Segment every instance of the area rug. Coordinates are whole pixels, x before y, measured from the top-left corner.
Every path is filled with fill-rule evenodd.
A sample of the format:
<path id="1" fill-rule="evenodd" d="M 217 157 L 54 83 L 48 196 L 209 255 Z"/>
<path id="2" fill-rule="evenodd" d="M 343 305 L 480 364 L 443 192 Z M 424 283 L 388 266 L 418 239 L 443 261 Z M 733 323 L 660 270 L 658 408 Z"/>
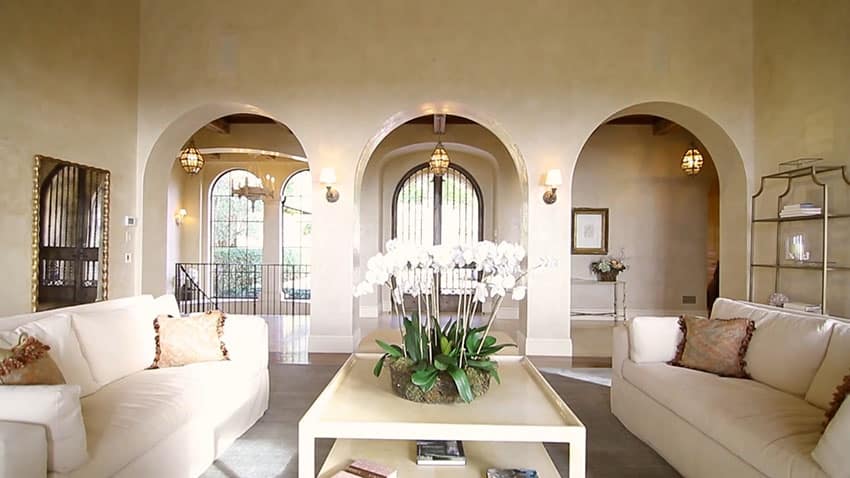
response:
<path id="1" fill-rule="evenodd" d="M 612 368 L 579 368 L 567 369 L 544 367 L 539 369 L 542 373 L 549 374 L 553 374 L 561 376 L 608 387 L 611 388 L 612 376 Z"/>
<path id="2" fill-rule="evenodd" d="M 271 391 L 270 408 L 257 424 L 236 441 L 202 476 L 206 478 L 297 478 L 297 425 L 299 420 L 341 365 L 343 358 L 339 362 L 307 365 L 270 364 Z M 662 478 L 680 476 L 658 454 L 627 431 L 611 413 L 609 404 L 610 388 L 554 373 L 544 372 L 544 376 L 585 425 L 588 429 L 587 478 L 655 477 Z M 546 444 L 547 450 L 562 476 L 568 477 L 568 444 Z M 333 445 L 333 440 L 320 440 L 316 452 L 317 471 Z"/>

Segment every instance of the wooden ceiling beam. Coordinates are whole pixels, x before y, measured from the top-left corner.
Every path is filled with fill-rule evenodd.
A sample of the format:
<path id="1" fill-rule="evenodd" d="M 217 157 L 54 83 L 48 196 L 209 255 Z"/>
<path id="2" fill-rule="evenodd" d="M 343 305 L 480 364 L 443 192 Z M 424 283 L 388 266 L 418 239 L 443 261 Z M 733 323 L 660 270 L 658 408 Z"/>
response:
<path id="1" fill-rule="evenodd" d="M 653 135 L 665 135 L 673 131 L 677 127 L 678 127 L 677 123 L 662 118 L 658 118 L 657 120 L 653 122 L 652 127 L 653 131 Z"/>
<path id="2" fill-rule="evenodd" d="M 221 118 L 208 123 L 205 127 L 217 133 L 226 135 L 230 134 L 230 123 L 226 118 Z"/>

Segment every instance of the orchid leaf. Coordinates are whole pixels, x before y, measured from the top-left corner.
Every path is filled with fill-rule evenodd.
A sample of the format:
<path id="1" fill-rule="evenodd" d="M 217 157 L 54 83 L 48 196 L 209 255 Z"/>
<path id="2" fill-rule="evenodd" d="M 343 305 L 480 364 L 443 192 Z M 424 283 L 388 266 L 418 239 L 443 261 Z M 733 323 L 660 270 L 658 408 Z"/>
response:
<path id="1" fill-rule="evenodd" d="M 384 354 L 376 363 L 376 364 L 373 370 L 373 374 L 377 377 L 379 377 L 382 371 L 382 370 L 385 360 L 389 355 L 390 354 Z"/>
<path id="2" fill-rule="evenodd" d="M 448 372 L 453 379 L 457 388 L 459 395 L 464 402 L 470 403 L 474 398 L 468 377 L 465 371 L 453 364 L 448 368 Z"/>
<path id="3" fill-rule="evenodd" d="M 403 357 L 404 354 L 402 348 L 396 345 L 391 345 L 384 342 L 380 340 L 376 340 L 376 343 L 390 356 L 397 358 Z"/>
<path id="4" fill-rule="evenodd" d="M 416 385 L 426 392 L 430 390 L 435 385 L 438 372 L 437 368 L 428 367 L 412 373 L 411 379 L 412 383 Z"/>

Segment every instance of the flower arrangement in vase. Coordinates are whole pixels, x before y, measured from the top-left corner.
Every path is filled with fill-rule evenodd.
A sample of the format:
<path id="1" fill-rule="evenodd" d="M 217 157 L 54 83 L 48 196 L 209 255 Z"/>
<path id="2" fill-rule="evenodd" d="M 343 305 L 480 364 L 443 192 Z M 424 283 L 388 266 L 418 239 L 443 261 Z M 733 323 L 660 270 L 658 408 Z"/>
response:
<path id="1" fill-rule="evenodd" d="M 489 357 L 506 347 L 516 347 L 516 344 L 497 344 L 497 339 L 489 334 L 503 301 L 508 294 L 516 301 L 525 299 L 526 288 L 522 281 L 530 271 L 522 269 L 526 251 L 518 244 L 484 241 L 468 245 L 448 246 L 418 246 L 391 240 L 385 246 L 386 251 L 369 258 L 364 282 L 355 286 L 355 297 L 371 293 L 376 285 L 389 287 L 393 317 L 398 320 L 402 340 L 400 344 L 388 344 L 380 340 L 376 341 L 385 353 L 377 362 L 373 371 L 379 377 L 386 362 L 390 371 L 394 393 L 409 400 L 428 403 L 450 403 L 461 401 L 468 403 L 488 390 L 491 377 L 500 383 L 497 364 Z M 440 320 L 440 298 L 447 283 L 451 284 L 451 293 L 458 298 L 457 313 L 442 324 Z M 473 319 L 488 301 L 492 302 L 485 324 L 476 326 Z M 413 310 L 406 310 L 404 296 L 413 297 Z M 537 267 L 547 266 L 551 262 L 543 260 Z"/>
<path id="2" fill-rule="evenodd" d="M 617 277 L 619 273 L 627 269 L 628 267 L 623 261 L 623 259 L 619 259 L 607 256 L 598 261 L 591 263 L 591 270 L 596 273 L 600 281 L 612 282 L 617 280 Z"/>

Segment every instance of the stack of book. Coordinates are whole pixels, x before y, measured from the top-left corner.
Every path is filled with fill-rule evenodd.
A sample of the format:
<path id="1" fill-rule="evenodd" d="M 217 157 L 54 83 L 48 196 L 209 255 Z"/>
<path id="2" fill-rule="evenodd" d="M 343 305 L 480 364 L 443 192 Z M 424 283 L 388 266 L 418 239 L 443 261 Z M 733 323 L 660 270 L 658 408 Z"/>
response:
<path id="1" fill-rule="evenodd" d="M 333 478 L 397 478 L 397 470 L 382 464 L 367 460 L 359 459 L 354 461 L 343 470 L 333 475 Z"/>
<path id="2" fill-rule="evenodd" d="M 444 441 L 442 440 L 421 440 L 417 442 L 417 457 L 416 461 L 417 465 L 457 466 L 462 466 L 466 464 L 466 459 L 462 442 L 455 440 Z"/>
<path id="3" fill-rule="evenodd" d="M 822 214 L 822 209 L 811 203 L 805 203 L 789 204 L 784 206 L 780 214 L 780 218 L 790 218 L 797 217 L 816 216 Z"/>

